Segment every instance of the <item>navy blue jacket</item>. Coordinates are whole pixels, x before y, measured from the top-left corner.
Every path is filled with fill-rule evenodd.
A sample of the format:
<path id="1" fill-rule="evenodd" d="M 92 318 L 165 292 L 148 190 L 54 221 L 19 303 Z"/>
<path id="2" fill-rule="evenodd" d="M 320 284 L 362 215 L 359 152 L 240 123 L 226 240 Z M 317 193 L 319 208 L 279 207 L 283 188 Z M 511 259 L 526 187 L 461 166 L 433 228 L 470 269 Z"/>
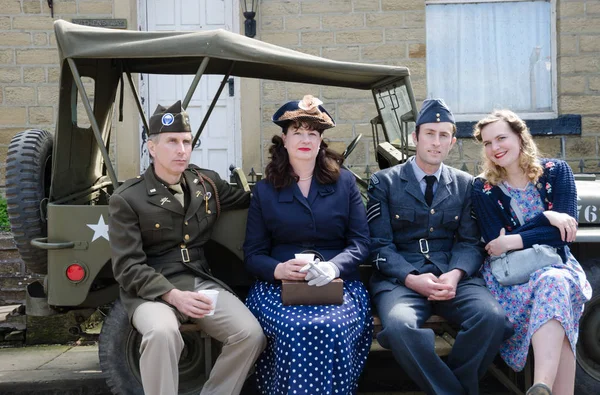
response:
<path id="1" fill-rule="evenodd" d="M 294 258 L 294 254 L 310 249 L 318 251 L 326 260 L 334 263 L 340 269 L 340 278 L 347 280 L 359 279 L 358 266 L 368 257 L 370 240 L 365 208 L 353 176 L 350 172 L 342 169 L 340 177 L 336 183 L 324 185 L 319 183 L 313 177 L 308 198 L 304 197 L 296 184 L 277 191 L 267 180 L 260 181 L 254 188 L 249 210 L 244 248 L 246 266 L 249 272 L 261 280 L 274 282 L 274 271 L 278 263 Z"/>
<path id="2" fill-rule="evenodd" d="M 559 229 L 551 225 L 546 216 L 541 212 L 522 227 L 512 216 L 510 210 L 511 199 L 497 186 L 493 186 L 484 179 L 478 177 L 474 183 L 473 192 L 473 205 L 484 240 L 487 243 L 498 237 L 501 229 L 505 228 L 507 234 L 520 234 L 523 241 L 523 248 L 528 248 L 535 244 L 545 244 L 557 247 L 562 247 L 568 243 L 562 241 Z M 541 163 L 545 171 L 536 184 L 536 188 L 540 194 L 545 210 L 552 210 L 568 214 L 577 219 L 577 194 L 575 182 L 571 169 L 567 163 L 561 160 L 553 159 L 541 159 Z M 558 248 L 559 253 L 566 260 L 564 249 Z"/>

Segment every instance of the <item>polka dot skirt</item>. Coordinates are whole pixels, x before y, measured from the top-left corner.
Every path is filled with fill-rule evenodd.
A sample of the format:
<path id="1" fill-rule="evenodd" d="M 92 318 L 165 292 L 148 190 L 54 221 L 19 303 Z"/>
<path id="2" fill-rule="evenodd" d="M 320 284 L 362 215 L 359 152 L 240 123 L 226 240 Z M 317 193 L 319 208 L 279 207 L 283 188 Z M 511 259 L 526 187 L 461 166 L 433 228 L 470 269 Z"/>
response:
<path id="1" fill-rule="evenodd" d="M 371 344 L 373 327 L 369 296 L 361 281 L 344 281 L 344 303 L 340 305 L 304 305 L 284 306 L 281 301 L 281 285 L 258 281 L 252 287 L 246 301 L 247 306 L 257 318 L 263 328 L 268 341 L 267 347 L 256 363 L 256 375 L 258 391 L 263 394 L 356 394 L 358 379 L 364 367 Z"/>

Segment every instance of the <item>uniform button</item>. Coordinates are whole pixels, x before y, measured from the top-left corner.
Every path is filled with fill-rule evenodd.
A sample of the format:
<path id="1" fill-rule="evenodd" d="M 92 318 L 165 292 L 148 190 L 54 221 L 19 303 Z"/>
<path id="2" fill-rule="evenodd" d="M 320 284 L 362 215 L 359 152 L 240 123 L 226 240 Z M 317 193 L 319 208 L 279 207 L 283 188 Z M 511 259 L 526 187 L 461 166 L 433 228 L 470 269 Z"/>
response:
<path id="1" fill-rule="evenodd" d="M 181 245 L 180 243 L 180 248 L 183 248 L 181 249 L 186 248 L 186 245 L 182 243 Z"/>
<path id="2" fill-rule="evenodd" d="M 185 226 L 188 226 L 188 221 L 186 221 L 184 222 Z"/>
<path id="3" fill-rule="evenodd" d="M 190 238 L 189 234 L 186 234 L 184 237 L 184 238 L 187 242 Z"/>
<path id="4" fill-rule="evenodd" d="M 455 216 L 455 218 L 453 219 L 458 220 L 459 218 L 459 216 Z"/>
<path id="5" fill-rule="evenodd" d="M 395 217 L 395 219 L 399 219 L 399 215 L 396 214 Z"/>
<path id="6" fill-rule="evenodd" d="M 433 209 L 431 209 L 430 212 L 432 215 L 435 214 L 435 210 Z"/>
<path id="7" fill-rule="evenodd" d="M 160 224 L 158 223 L 156 223 L 155 226 L 155 228 L 158 228 L 156 229 L 160 228 Z"/>
<path id="8" fill-rule="evenodd" d="M 424 256 L 428 259 L 431 257 L 429 256 L 431 255 L 427 254 Z"/>
<path id="9" fill-rule="evenodd" d="M 429 231 L 432 232 L 434 231 L 434 228 L 432 227 L 430 227 Z"/>

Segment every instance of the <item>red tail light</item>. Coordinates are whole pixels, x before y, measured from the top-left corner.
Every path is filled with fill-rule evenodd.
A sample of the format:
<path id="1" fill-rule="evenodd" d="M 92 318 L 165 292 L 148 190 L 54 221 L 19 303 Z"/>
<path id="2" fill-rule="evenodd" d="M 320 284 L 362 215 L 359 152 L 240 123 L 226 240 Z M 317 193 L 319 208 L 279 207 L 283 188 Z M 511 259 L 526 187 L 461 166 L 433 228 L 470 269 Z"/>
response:
<path id="1" fill-rule="evenodd" d="M 71 264 L 66 270 L 66 275 L 69 280 L 74 282 L 78 282 L 82 280 L 85 276 L 85 270 L 81 265 L 74 263 L 76 264 Z"/>

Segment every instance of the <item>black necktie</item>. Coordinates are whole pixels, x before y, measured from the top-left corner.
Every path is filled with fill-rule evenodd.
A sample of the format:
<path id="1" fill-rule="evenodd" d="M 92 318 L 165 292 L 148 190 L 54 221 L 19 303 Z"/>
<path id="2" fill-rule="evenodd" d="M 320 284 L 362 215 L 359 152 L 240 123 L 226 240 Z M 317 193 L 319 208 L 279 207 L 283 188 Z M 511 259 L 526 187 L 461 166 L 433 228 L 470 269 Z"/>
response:
<path id="1" fill-rule="evenodd" d="M 425 196 L 425 200 L 428 206 L 431 206 L 433 199 L 434 192 L 433 191 L 434 182 L 436 181 L 436 177 L 433 175 L 428 175 L 424 177 L 426 183 Z"/>

